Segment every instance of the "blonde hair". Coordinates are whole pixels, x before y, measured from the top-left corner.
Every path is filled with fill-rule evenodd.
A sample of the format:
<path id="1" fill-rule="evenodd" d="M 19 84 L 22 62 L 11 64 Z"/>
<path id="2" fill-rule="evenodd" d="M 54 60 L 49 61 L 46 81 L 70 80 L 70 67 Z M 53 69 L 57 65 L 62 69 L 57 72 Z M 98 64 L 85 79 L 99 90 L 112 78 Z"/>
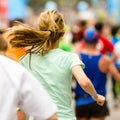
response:
<path id="1" fill-rule="evenodd" d="M 7 51 L 8 45 L 7 43 L 1 35 L 0 36 L 0 52 L 6 52 Z"/>
<path id="2" fill-rule="evenodd" d="M 7 34 L 7 38 L 9 39 L 12 46 L 15 47 L 29 47 L 29 50 L 28 48 L 27 53 L 33 53 L 42 55 L 46 54 L 49 50 L 53 48 L 54 44 L 57 42 L 64 32 L 64 22 L 61 14 L 59 13 L 55 10 L 47 10 L 49 11 L 42 12 L 38 20 L 38 29 L 35 29 L 25 24 L 18 22 L 18 25 L 13 27 L 9 30 Z"/>

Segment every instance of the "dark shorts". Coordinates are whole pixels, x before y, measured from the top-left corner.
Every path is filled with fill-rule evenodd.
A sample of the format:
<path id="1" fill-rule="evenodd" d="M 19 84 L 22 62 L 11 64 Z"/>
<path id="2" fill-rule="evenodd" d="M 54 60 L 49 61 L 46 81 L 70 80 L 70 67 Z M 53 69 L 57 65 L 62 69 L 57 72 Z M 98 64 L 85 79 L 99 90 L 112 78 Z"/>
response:
<path id="1" fill-rule="evenodd" d="M 95 102 L 93 103 L 81 106 L 76 106 L 75 110 L 76 114 L 77 119 L 78 118 L 81 118 L 86 117 L 84 118 L 98 117 L 104 117 L 108 115 L 109 115 L 109 110 L 107 104 L 107 102 L 104 102 L 106 103 L 102 106 L 100 106 Z"/>

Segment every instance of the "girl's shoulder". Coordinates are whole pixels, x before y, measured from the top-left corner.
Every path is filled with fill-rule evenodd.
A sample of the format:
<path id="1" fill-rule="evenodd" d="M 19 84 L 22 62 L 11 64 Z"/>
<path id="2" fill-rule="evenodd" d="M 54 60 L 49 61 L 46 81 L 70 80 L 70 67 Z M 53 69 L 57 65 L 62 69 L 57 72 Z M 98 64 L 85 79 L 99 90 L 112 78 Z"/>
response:
<path id="1" fill-rule="evenodd" d="M 68 58 L 69 57 L 73 57 L 80 56 L 78 54 L 71 52 L 65 51 L 61 49 L 60 51 L 60 55 L 62 55 Z"/>

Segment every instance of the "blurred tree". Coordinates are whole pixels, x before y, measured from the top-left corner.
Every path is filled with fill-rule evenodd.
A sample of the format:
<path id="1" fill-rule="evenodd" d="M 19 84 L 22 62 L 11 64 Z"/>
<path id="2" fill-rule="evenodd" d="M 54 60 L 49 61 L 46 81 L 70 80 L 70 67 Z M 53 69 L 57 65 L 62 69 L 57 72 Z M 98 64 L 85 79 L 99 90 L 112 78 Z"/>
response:
<path id="1" fill-rule="evenodd" d="M 59 7 L 60 6 L 73 6 L 73 7 L 80 1 L 85 1 L 89 3 L 90 3 L 91 0 L 51 0 L 49 1 L 53 1 L 57 3 Z M 44 4 L 50 0 L 29 0 L 29 4 L 33 9 L 38 10 L 44 8 Z"/>
<path id="2" fill-rule="evenodd" d="M 29 0 L 29 4 L 33 9 L 37 10 L 43 8 L 44 8 L 45 3 L 49 1 L 53 1 L 57 3 L 59 5 L 60 0 Z"/>
<path id="3" fill-rule="evenodd" d="M 29 6 L 31 6 L 34 10 L 41 9 L 44 4 L 47 0 L 29 0 Z"/>

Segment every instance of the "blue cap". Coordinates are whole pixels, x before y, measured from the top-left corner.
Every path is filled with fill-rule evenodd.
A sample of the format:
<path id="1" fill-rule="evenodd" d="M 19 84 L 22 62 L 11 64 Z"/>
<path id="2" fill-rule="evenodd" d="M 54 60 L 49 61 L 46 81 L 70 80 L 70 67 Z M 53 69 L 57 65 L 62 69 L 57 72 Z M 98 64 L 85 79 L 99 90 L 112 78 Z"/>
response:
<path id="1" fill-rule="evenodd" d="M 93 28 L 87 28 L 84 33 L 84 41 L 87 43 L 96 43 L 98 40 L 98 35 L 95 29 Z"/>

